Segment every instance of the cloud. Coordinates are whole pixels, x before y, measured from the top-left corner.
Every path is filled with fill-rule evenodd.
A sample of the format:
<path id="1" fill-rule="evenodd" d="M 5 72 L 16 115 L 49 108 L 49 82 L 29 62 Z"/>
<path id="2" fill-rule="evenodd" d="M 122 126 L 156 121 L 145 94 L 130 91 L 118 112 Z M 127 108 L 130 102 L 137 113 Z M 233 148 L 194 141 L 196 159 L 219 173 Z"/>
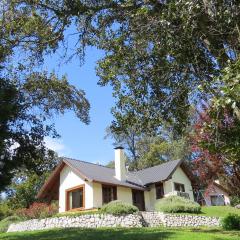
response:
<path id="1" fill-rule="evenodd" d="M 69 149 L 64 145 L 63 140 L 59 139 L 52 138 L 50 137 L 45 137 L 45 139 L 44 139 L 46 147 L 58 153 L 59 156 L 68 155 L 69 153 Z"/>

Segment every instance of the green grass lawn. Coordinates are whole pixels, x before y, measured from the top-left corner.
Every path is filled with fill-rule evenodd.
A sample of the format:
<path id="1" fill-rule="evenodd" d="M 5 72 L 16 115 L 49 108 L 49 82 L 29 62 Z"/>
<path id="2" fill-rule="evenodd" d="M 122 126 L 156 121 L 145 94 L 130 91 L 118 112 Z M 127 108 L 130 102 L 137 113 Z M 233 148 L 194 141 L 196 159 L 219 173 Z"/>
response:
<path id="1" fill-rule="evenodd" d="M 233 207 L 229 206 L 213 206 L 209 207 L 202 207 L 201 212 L 202 212 L 201 215 L 209 216 L 224 217 L 229 214 L 231 213 L 240 215 L 240 209 L 237 209 Z"/>
<path id="2" fill-rule="evenodd" d="M 236 214 L 240 215 L 240 209 L 237 209 L 233 207 L 229 206 L 214 206 L 206 207 L 206 206 L 201 208 L 201 213 L 196 215 L 208 216 L 223 217 L 224 217 L 228 215 L 229 214 Z"/>
<path id="3" fill-rule="evenodd" d="M 240 209 L 237 209 L 233 207 L 229 206 L 214 206 L 206 207 L 206 206 L 201 208 L 201 213 L 197 214 L 189 213 L 178 213 L 176 214 L 183 215 L 181 214 L 193 215 L 197 215 L 213 217 L 224 217 L 228 215 L 229 214 L 236 214 L 240 215 Z"/>
<path id="4" fill-rule="evenodd" d="M 164 240 L 166 239 L 183 240 L 240 240 L 240 232 L 229 232 L 223 231 L 216 229 L 178 229 L 156 228 L 141 228 L 129 229 L 117 228 L 109 229 L 111 228 L 99 229 L 82 229 L 78 228 L 74 229 L 57 229 L 41 231 L 30 232 L 16 233 L 8 233 L 0 234 L 0 240 L 62 240 Z"/>

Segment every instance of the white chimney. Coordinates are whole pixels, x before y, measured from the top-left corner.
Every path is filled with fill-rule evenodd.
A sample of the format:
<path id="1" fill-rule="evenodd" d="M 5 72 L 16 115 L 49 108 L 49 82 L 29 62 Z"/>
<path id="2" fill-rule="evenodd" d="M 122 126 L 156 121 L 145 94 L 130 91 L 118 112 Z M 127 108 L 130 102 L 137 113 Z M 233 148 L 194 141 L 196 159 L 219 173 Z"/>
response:
<path id="1" fill-rule="evenodd" d="M 125 156 L 124 152 L 123 147 L 116 147 L 115 150 L 115 176 L 118 180 L 123 181 L 127 180 L 126 179 L 126 175 L 125 160 Z"/>

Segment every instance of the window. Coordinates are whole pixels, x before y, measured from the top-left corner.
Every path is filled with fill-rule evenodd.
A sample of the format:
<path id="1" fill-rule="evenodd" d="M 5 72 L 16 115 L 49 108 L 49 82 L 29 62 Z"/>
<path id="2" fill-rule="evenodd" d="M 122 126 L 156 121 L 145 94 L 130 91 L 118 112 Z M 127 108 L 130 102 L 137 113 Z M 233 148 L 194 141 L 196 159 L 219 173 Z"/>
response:
<path id="1" fill-rule="evenodd" d="M 221 206 L 225 205 L 224 196 L 222 195 L 213 195 L 211 196 L 210 197 L 211 201 L 211 205 L 214 206 Z"/>
<path id="2" fill-rule="evenodd" d="M 102 196 L 103 204 L 109 203 L 110 201 L 117 200 L 117 190 L 116 186 L 102 185 Z"/>
<path id="3" fill-rule="evenodd" d="M 158 199 L 163 198 L 164 194 L 164 192 L 163 183 L 157 183 L 156 185 L 155 183 L 156 195 L 156 199 Z"/>
<path id="4" fill-rule="evenodd" d="M 84 207 L 84 185 L 80 185 L 82 186 L 79 186 L 69 189 L 66 190 L 66 210 L 80 209 L 84 209 L 85 205 Z"/>
<path id="5" fill-rule="evenodd" d="M 185 192 L 185 189 L 184 184 L 176 183 L 174 183 L 174 187 L 175 191 L 184 192 Z"/>

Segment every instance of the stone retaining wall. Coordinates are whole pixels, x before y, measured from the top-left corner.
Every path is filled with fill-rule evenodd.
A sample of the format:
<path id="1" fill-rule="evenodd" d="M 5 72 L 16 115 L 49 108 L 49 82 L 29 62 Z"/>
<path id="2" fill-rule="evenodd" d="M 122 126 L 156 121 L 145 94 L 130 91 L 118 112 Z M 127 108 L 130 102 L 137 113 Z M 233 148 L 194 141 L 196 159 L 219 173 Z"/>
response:
<path id="1" fill-rule="evenodd" d="M 41 230 L 53 228 L 59 228 L 80 227 L 87 228 L 110 227 L 154 227 L 162 225 L 168 227 L 180 227 L 189 226 L 193 227 L 204 226 L 219 226 L 219 219 L 212 217 L 184 215 L 165 214 L 157 212 L 142 212 L 138 214 L 133 214 L 118 216 L 99 214 L 86 215 L 72 216 L 67 216 L 51 218 L 41 219 L 35 219 L 22 222 L 18 223 L 14 223 L 9 226 L 8 232 L 29 231 L 37 230 Z"/>
<path id="2" fill-rule="evenodd" d="M 51 218 L 41 219 L 35 219 L 22 222 L 18 223 L 11 224 L 9 228 L 8 227 L 8 232 L 25 231 L 40 230 L 54 228 L 58 228 L 81 227 L 86 228 L 109 227 L 142 227 L 142 216 L 139 214 L 131 214 L 122 216 L 118 216 L 98 214 L 93 214 L 91 215 L 69 216 Z"/>
<path id="3" fill-rule="evenodd" d="M 219 218 L 215 217 L 211 217 L 192 215 L 185 215 L 171 214 L 167 214 L 156 212 L 142 212 L 143 219 L 145 220 L 145 225 L 151 227 L 155 227 L 161 225 L 165 226 L 166 227 L 193 227 L 206 226 L 215 227 L 220 225 L 220 221 Z"/>
<path id="4" fill-rule="evenodd" d="M 167 214 L 166 216 L 165 214 L 163 221 L 163 225 L 167 227 L 195 227 L 204 226 L 213 227 L 220 226 L 220 222 L 219 218 L 213 217 L 200 216 L 188 215 L 179 215 Z"/>

